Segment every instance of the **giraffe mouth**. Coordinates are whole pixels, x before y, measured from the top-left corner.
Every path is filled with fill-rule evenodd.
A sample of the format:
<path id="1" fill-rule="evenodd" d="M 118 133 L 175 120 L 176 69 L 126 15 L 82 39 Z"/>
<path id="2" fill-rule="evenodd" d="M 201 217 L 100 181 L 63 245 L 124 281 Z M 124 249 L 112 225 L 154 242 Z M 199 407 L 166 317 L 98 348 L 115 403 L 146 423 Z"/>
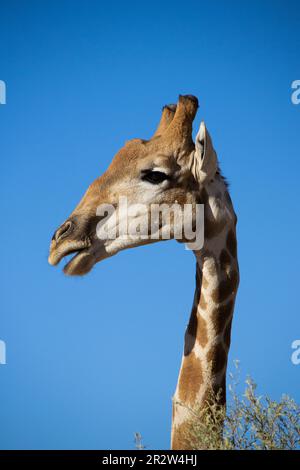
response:
<path id="1" fill-rule="evenodd" d="M 95 260 L 90 248 L 85 248 L 75 252 L 74 256 L 66 264 L 63 269 L 64 273 L 68 275 L 83 275 L 88 273 L 92 268 L 95 263 Z"/>
<path id="2" fill-rule="evenodd" d="M 63 269 L 64 273 L 70 275 L 83 275 L 90 271 L 95 263 L 95 261 L 90 240 L 83 241 L 71 242 L 66 241 L 61 244 L 61 246 L 57 246 L 53 241 L 50 248 L 50 254 L 48 259 L 49 263 L 54 266 L 58 265 L 61 260 L 66 257 L 70 255 L 74 255 L 66 264 Z"/>

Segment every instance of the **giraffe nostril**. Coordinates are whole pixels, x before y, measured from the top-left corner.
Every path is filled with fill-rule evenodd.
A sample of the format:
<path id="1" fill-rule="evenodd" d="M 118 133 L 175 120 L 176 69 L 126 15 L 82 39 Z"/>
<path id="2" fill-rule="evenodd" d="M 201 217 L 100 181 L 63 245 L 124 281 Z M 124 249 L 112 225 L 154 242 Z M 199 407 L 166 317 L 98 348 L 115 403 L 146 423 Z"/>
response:
<path id="1" fill-rule="evenodd" d="M 54 234 L 52 238 L 52 240 L 54 240 L 57 242 L 61 240 L 66 237 L 73 231 L 74 225 L 71 221 L 67 221 L 60 227 L 58 229 Z"/>

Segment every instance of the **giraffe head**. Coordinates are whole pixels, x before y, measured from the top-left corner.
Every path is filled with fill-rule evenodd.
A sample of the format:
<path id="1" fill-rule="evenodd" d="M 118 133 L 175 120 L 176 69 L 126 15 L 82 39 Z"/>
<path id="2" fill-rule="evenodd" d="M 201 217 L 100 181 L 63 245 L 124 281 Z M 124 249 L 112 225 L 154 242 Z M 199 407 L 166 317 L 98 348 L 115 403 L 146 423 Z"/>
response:
<path id="1" fill-rule="evenodd" d="M 103 240 L 97 236 L 97 228 L 104 219 L 112 230 L 118 225 L 122 216 L 118 210 L 119 206 L 120 196 L 125 197 L 129 207 L 135 207 L 133 214 L 136 223 L 146 217 L 137 208 L 140 203 L 147 208 L 154 204 L 180 205 L 201 203 L 199 197 L 201 190 L 214 176 L 217 170 L 217 158 L 209 134 L 202 122 L 194 144 L 192 137 L 192 124 L 198 108 L 198 100 L 193 96 L 179 96 L 177 105 L 164 106 L 158 127 L 153 137 L 149 140 L 134 139 L 128 142 L 115 156 L 107 170 L 90 185 L 82 199 L 70 216 L 54 233 L 51 243 L 49 261 L 54 266 L 64 257 L 72 253 L 73 257 L 64 268 L 64 273 L 72 275 L 83 275 L 90 271 L 94 264 L 124 249 L 152 242 L 151 238 L 117 236 Z M 119 216 L 113 218 L 103 214 L 98 208 L 109 206 L 115 208 Z"/>

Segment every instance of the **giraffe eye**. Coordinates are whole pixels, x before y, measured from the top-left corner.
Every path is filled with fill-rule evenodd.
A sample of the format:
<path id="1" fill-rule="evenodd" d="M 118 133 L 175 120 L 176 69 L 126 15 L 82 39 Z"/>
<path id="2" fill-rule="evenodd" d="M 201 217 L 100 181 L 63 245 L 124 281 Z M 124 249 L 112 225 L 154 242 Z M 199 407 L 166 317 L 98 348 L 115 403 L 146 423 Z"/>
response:
<path id="1" fill-rule="evenodd" d="M 142 176 L 142 180 L 149 182 L 152 184 L 158 184 L 170 178 L 169 177 L 167 174 L 159 171 L 150 171 L 152 170 L 145 172 L 146 173 Z"/>

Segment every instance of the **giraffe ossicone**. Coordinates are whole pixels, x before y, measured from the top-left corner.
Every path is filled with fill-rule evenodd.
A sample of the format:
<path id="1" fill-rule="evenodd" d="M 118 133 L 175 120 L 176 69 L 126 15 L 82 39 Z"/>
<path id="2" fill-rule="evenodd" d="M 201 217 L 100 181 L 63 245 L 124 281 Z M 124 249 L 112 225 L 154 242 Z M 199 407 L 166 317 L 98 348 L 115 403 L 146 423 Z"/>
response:
<path id="1" fill-rule="evenodd" d="M 49 264 L 56 265 L 68 254 L 75 254 L 63 269 L 67 275 L 83 275 L 88 273 L 95 264 L 125 249 L 164 240 L 164 229 L 169 228 L 169 237 L 185 243 L 192 242 L 182 233 L 182 238 L 175 236 L 178 225 L 176 217 L 170 213 L 166 219 L 160 213 L 154 225 L 153 207 L 189 206 L 193 208 L 187 218 L 190 225 L 196 229 L 195 237 L 203 227 L 197 223 L 197 205 L 203 205 L 204 232 L 203 243 L 194 249 L 196 260 L 196 288 L 191 315 L 185 334 L 184 352 L 173 403 L 172 436 L 172 449 L 189 449 L 190 445 L 187 435 L 191 408 L 204 408 L 212 390 L 219 397 L 221 405 L 226 403 L 226 371 L 234 304 L 239 282 L 239 275 L 236 244 L 236 217 L 226 182 L 221 174 L 212 141 L 203 121 L 194 143 L 192 137 L 192 126 L 198 107 L 198 100 L 193 95 L 180 96 L 177 105 L 165 105 L 156 131 L 149 140 L 135 139 L 128 142 L 116 155 L 107 170 L 90 185 L 82 199 L 66 221 L 60 226 L 53 236 L 50 247 Z M 120 203 L 120 197 L 124 197 L 131 208 L 136 207 L 131 213 L 135 236 L 125 236 L 120 229 L 124 216 Z M 114 235 L 100 238 L 97 228 L 103 219 Z M 117 211 L 118 216 L 113 218 L 98 209 L 106 204 Z M 152 237 L 153 226 L 156 236 Z"/>

